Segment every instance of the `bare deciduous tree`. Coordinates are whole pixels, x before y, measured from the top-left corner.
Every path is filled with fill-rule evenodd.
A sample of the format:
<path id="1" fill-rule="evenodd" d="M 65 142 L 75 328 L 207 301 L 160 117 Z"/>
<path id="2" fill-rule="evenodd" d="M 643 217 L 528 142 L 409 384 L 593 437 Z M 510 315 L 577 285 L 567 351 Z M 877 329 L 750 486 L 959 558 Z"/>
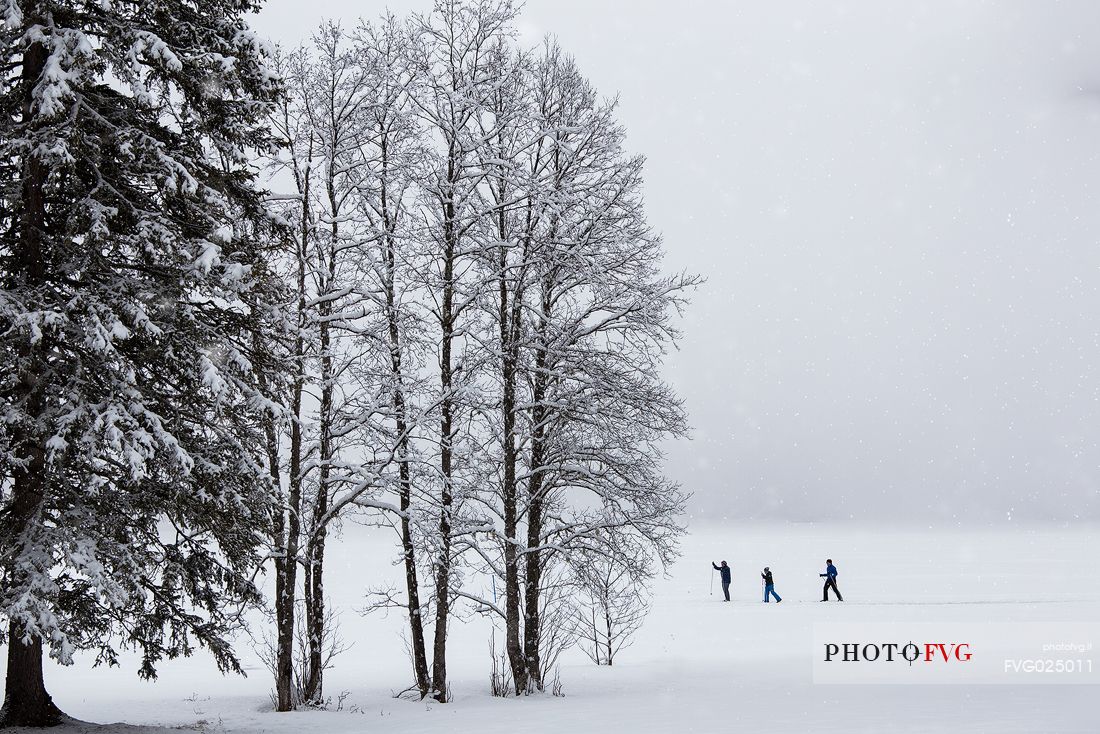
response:
<path id="1" fill-rule="evenodd" d="M 466 4 L 453 0 L 439 0 L 432 15 L 414 18 L 412 51 L 418 82 L 413 102 L 425 131 L 432 139 L 420 185 L 420 244 L 427 254 L 421 270 L 438 336 L 438 525 L 434 539 L 435 620 L 431 695 L 438 701 L 447 701 L 446 641 L 458 552 L 484 524 L 480 518 L 466 514 L 466 497 L 475 492 L 484 472 L 477 459 L 484 437 L 464 428 L 473 424 L 480 402 L 474 388 L 478 370 L 485 359 L 473 337 L 476 306 L 484 294 L 485 283 L 471 270 L 479 241 L 473 235 L 486 224 L 479 209 L 478 188 L 485 175 L 478 156 L 482 140 L 477 122 L 498 82 L 489 52 L 508 34 L 517 12 L 509 0 Z"/>
<path id="2" fill-rule="evenodd" d="M 596 557 L 588 564 L 576 570 L 578 591 L 572 611 L 571 626 L 578 645 L 596 665 L 612 665 L 617 654 L 631 643 L 649 611 L 649 594 L 644 582 L 634 576 L 630 568 L 603 557 Z"/>
<path id="3" fill-rule="evenodd" d="M 359 26 L 352 39 L 330 24 L 289 64 L 292 98 L 280 120 L 300 201 L 287 211 L 301 240 L 294 268 L 300 291 L 296 418 L 290 430 L 288 507 L 300 507 L 307 622 L 324 622 L 322 575 L 326 528 L 347 509 L 365 510 L 369 522 L 390 525 L 399 535 L 414 682 L 419 695 L 447 700 L 447 630 L 457 598 L 501 619 L 512 690 L 518 694 L 541 690 L 559 652 L 572 642 L 567 590 L 578 587 L 578 559 L 599 559 L 644 580 L 675 555 L 684 493 L 662 476 L 660 443 L 687 430 L 679 399 L 659 378 L 661 357 L 679 338 L 672 322 L 696 279 L 662 272 L 660 240 L 646 224 L 640 158 L 626 154 L 613 100 L 602 100 L 569 58 L 551 41 L 532 51 L 518 51 L 512 35 L 516 10 L 509 0 L 438 1 L 432 14 Z M 499 604 L 470 591 L 463 576 L 499 577 L 503 594 Z M 315 664 L 307 692 L 319 696 L 321 667 Z M 277 534 L 290 546 L 290 510 Z M 424 615 L 432 611 L 430 662 Z M 430 597 L 421 596 L 421 577 L 430 580 Z"/>

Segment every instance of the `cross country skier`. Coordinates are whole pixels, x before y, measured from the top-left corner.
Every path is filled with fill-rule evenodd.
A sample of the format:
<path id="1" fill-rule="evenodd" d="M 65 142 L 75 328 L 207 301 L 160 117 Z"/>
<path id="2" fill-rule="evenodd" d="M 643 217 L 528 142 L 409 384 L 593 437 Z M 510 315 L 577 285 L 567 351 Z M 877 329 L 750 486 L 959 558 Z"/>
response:
<path id="1" fill-rule="evenodd" d="M 720 567 L 712 562 L 713 569 L 720 571 L 722 587 L 726 602 L 730 601 L 729 589 L 731 581 L 731 570 L 728 566 L 726 561 L 723 560 Z"/>
<path id="2" fill-rule="evenodd" d="M 764 602 L 770 602 L 769 596 L 774 596 L 777 603 L 782 601 L 781 597 L 774 591 L 774 586 L 773 577 L 768 567 L 765 567 L 761 576 L 764 582 L 765 589 L 764 594 Z"/>
<path id="3" fill-rule="evenodd" d="M 826 579 L 823 590 L 823 602 L 828 601 L 828 592 L 830 587 L 836 595 L 838 602 L 843 600 L 836 583 L 836 579 L 838 572 L 831 559 L 827 559 L 827 571 L 823 574 L 818 575 Z"/>

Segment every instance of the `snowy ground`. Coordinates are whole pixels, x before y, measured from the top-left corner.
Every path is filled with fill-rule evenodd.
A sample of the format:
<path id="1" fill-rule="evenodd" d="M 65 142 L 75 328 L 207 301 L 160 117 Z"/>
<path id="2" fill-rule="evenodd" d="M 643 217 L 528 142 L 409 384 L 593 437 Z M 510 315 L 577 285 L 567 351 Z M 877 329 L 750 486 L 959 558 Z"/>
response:
<path id="1" fill-rule="evenodd" d="M 653 612 L 637 641 L 612 668 L 595 668 L 576 651 L 565 654 L 561 670 L 565 696 L 504 700 L 488 697 L 488 623 L 477 617 L 453 628 L 450 662 L 455 703 L 442 705 L 395 700 L 391 693 L 408 683 L 399 615 L 359 617 L 365 588 L 399 578 L 388 562 L 393 550 L 382 532 L 349 527 L 334 548 L 328 590 L 342 612 L 342 633 L 354 646 L 325 678 L 328 694 L 350 691 L 340 712 L 270 713 L 270 680 L 255 654 L 245 651 L 249 677 L 221 678 L 207 656 L 163 664 L 158 682 L 141 682 L 131 667 L 115 670 L 50 667 L 47 682 L 58 704 L 80 720 L 222 732 L 394 732 L 402 734 L 448 732 L 655 732 L 1097 732 L 1096 686 L 921 685 L 829 686 L 812 683 L 812 627 L 815 622 L 1086 622 L 1100 620 L 1100 534 L 1095 527 L 1006 528 L 995 530 L 866 529 L 837 525 L 748 525 L 723 528 L 695 528 L 684 544 L 684 557 L 657 586 Z M 709 560 L 730 560 L 734 575 L 734 604 L 724 604 L 710 594 Z M 821 604 L 818 574 L 827 555 L 838 564 L 845 604 Z M 765 564 L 772 567 L 783 604 L 760 604 L 758 570 Z M 145 728 L 107 727 L 107 731 L 143 732 Z"/>

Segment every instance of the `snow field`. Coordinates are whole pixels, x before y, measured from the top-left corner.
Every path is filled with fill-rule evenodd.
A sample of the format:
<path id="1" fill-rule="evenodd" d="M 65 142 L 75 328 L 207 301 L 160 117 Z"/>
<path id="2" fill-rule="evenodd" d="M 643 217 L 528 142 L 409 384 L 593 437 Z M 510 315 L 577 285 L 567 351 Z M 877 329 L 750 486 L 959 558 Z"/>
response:
<path id="1" fill-rule="evenodd" d="M 360 617 L 366 587 L 400 583 L 400 569 L 390 563 L 396 549 L 385 532 L 349 525 L 332 549 L 328 590 L 341 615 L 341 635 L 354 645 L 326 676 L 326 693 L 335 699 L 347 690 L 342 711 L 270 712 L 270 677 L 245 638 L 240 647 L 249 677 L 220 677 L 207 655 L 165 663 L 155 684 L 137 680 L 131 658 L 119 669 L 91 669 L 86 656 L 71 668 L 49 667 L 46 682 L 62 709 L 81 720 L 235 733 L 348 732 L 440 733 L 445 732 L 809 732 L 1097 732 L 1099 720 L 1092 705 L 1100 689 L 1090 686 L 925 685 L 831 686 L 812 684 L 812 629 L 814 622 L 1041 622 L 1053 625 L 1100 619 L 1100 534 L 1091 526 L 1009 527 L 979 530 L 899 528 L 870 529 L 844 525 L 739 525 L 695 528 L 683 541 L 683 556 L 656 585 L 652 613 L 635 641 L 612 668 L 596 668 L 577 650 L 566 651 L 560 664 L 565 698 L 494 699 L 488 693 L 490 622 L 469 613 L 451 628 L 449 661 L 454 697 L 452 705 L 397 700 L 391 696 L 411 679 L 402 639 L 404 617 L 398 612 Z M 822 604 L 820 578 L 826 556 L 835 561 L 846 602 Z M 726 559 L 733 569 L 732 604 L 722 603 L 718 579 L 710 595 L 710 562 Z M 762 604 L 759 571 L 770 565 L 783 603 Z"/>

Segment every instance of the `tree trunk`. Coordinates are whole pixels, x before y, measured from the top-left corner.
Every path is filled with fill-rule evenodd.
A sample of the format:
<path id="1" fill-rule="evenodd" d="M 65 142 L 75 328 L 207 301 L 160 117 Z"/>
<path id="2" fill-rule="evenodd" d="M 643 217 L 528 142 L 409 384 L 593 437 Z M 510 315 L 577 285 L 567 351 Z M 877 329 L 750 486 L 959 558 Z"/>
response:
<path id="1" fill-rule="evenodd" d="M 527 687 L 526 667 L 520 637 L 520 602 L 519 557 L 517 546 L 517 488 L 516 473 L 517 455 L 515 439 L 516 397 L 516 339 L 512 321 L 513 311 L 509 303 L 509 287 L 507 271 L 507 249 L 501 246 L 499 260 L 499 321 L 503 391 L 501 404 L 502 416 L 503 471 L 502 492 L 505 539 L 504 548 L 505 582 L 506 647 L 517 695 L 524 693 Z M 506 235 L 502 209 L 499 235 L 502 241 Z M 520 293 L 513 293 L 512 298 L 520 298 Z"/>
<path id="2" fill-rule="evenodd" d="M 447 623 L 449 618 L 452 511 L 453 499 L 453 465 L 454 411 L 452 349 L 455 325 L 454 318 L 456 232 L 452 187 L 444 203 L 444 256 L 443 289 L 440 315 L 441 335 L 440 383 L 441 387 L 440 464 L 442 478 L 441 501 L 439 520 L 440 547 L 436 567 L 436 614 L 434 634 L 432 696 L 438 702 L 448 701 L 446 657 Z M 447 180 L 453 181 L 458 174 L 452 150 Z"/>
<path id="3" fill-rule="evenodd" d="M 292 656 L 293 604 L 293 591 L 294 573 L 288 573 L 288 566 L 296 565 L 289 554 L 286 530 L 285 513 L 280 492 L 279 505 L 275 511 L 275 520 L 273 530 L 275 542 L 275 596 L 276 630 L 277 634 L 275 675 L 276 679 L 276 707 L 278 711 L 289 711 L 293 709 L 292 678 L 293 673 Z M 277 458 L 277 453 L 274 453 L 275 463 L 274 481 L 279 482 Z M 286 599 L 290 598 L 290 613 L 288 618 Z M 283 633 L 289 629 L 291 634 L 288 638 Z M 275 443 L 269 439 L 269 444 Z"/>
<path id="4" fill-rule="evenodd" d="M 525 592 L 524 649 L 529 684 L 539 690 L 543 689 L 540 654 L 541 618 L 539 608 L 541 593 L 542 558 L 539 549 L 542 527 L 542 474 L 537 470 L 541 465 L 543 449 L 541 427 L 537 427 L 532 441 L 532 466 L 535 472 L 529 483 L 528 529 L 527 548 L 525 556 Z M 535 398 L 534 420 L 540 420 L 542 413 Z"/>
<path id="5" fill-rule="evenodd" d="M 324 297 L 319 305 L 319 337 L 321 390 L 319 412 L 319 470 L 318 487 L 313 509 L 313 519 L 307 554 L 309 573 L 309 587 L 306 592 L 306 623 L 309 655 L 307 680 L 304 689 L 304 696 L 307 703 L 318 704 L 323 700 L 323 689 L 325 629 L 325 606 L 323 577 L 329 508 L 331 475 L 335 451 L 333 442 L 335 373 L 331 330 L 332 326 L 333 300 Z M 328 248 L 323 257 L 324 268 L 319 284 L 319 295 L 331 295 L 337 282 L 340 200 L 336 190 L 335 169 L 337 154 L 330 146 L 327 159 L 325 184 L 331 217 Z"/>
<path id="6" fill-rule="evenodd" d="M 447 702 L 446 642 L 450 600 L 449 595 L 451 552 L 451 516 L 453 501 L 453 478 L 452 455 L 453 425 L 453 400 L 450 393 L 452 387 L 451 356 L 452 325 L 450 319 L 453 294 L 447 286 L 448 295 L 444 299 L 444 334 L 442 354 L 441 383 L 444 396 L 441 408 L 441 454 L 440 461 L 443 484 L 441 492 L 441 503 L 439 519 L 440 548 L 436 569 L 436 587 L 435 591 L 436 607 L 433 654 L 432 695 L 439 702 Z M 447 269 L 451 272 L 451 265 L 448 261 Z"/>
<path id="7" fill-rule="evenodd" d="M 44 685 L 42 661 L 43 648 L 41 637 L 24 634 L 23 624 L 12 618 L 9 622 L 8 647 L 4 704 L 0 711 L 0 726 L 51 726 L 60 723 L 63 714 L 54 704 Z M 32 287 L 43 285 L 46 274 L 46 254 L 43 250 L 42 236 L 46 227 L 45 187 L 47 170 L 33 153 L 26 157 L 20 195 L 22 207 L 19 247 L 13 259 L 13 269 Z M 13 432 L 14 444 L 27 460 L 24 470 L 15 472 L 12 490 L 12 499 L 8 518 L 10 537 L 21 547 L 34 523 L 39 523 L 47 468 L 43 438 L 30 426 L 15 426 Z M 44 339 L 36 345 L 27 344 L 23 349 L 26 367 L 19 378 L 16 398 L 25 401 L 29 415 L 40 415 L 46 408 L 45 391 L 49 388 L 40 379 L 45 370 L 43 353 L 47 348 Z M 41 42 L 29 45 L 24 55 L 22 74 L 22 119 L 29 124 L 35 115 L 33 89 L 43 72 L 49 53 Z M 26 580 L 15 576 L 13 586 Z"/>
<path id="8" fill-rule="evenodd" d="M 419 597 L 418 580 L 415 556 L 415 546 L 412 535 L 409 514 L 411 503 L 411 480 L 407 457 L 408 443 L 406 436 L 407 426 L 404 417 L 404 405 L 403 394 L 398 390 L 395 394 L 395 406 L 398 410 L 397 430 L 402 437 L 399 443 L 401 462 L 399 469 L 400 486 L 401 532 L 405 571 L 410 632 L 415 683 L 422 699 L 428 695 L 431 686 L 427 662 L 426 647 Z"/>
<path id="9" fill-rule="evenodd" d="M 294 344 L 295 373 L 291 396 L 292 412 L 287 510 L 287 526 L 283 556 L 276 566 L 281 582 L 276 599 L 277 652 L 276 669 L 277 709 L 281 711 L 292 711 L 297 705 L 294 688 L 294 646 L 298 559 L 301 523 L 302 457 L 301 418 L 305 376 L 305 345 L 303 333 L 306 308 L 306 259 L 310 224 L 307 203 L 309 199 L 310 180 L 307 176 L 302 183 L 303 198 L 301 230 L 297 256 L 298 261 L 297 284 L 298 291 L 297 316 L 297 331 Z"/>
<path id="10" fill-rule="evenodd" d="M 44 727 L 57 725 L 62 722 L 63 714 L 54 704 L 44 685 L 42 661 L 43 652 L 41 638 L 32 636 L 27 643 L 22 640 L 23 630 L 13 619 L 9 624 L 7 671 L 4 703 L 0 713 L 0 728 L 20 726 L 29 727 Z"/>
<path id="11" fill-rule="evenodd" d="M 323 699 L 324 642 L 325 634 L 323 571 L 326 532 L 325 525 L 316 526 L 307 556 L 309 588 L 306 603 L 306 629 L 308 641 L 308 653 L 307 680 L 304 686 L 303 697 L 306 703 L 319 704 Z M 323 511 L 327 513 L 327 501 L 325 501 Z"/>
<path id="12" fill-rule="evenodd" d="M 435 592 L 436 608 L 433 653 L 432 696 L 439 702 L 447 702 L 446 640 L 450 600 L 449 596 L 451 552 L 451 516 L 453 501 L 452 470 L 453 406 L 449 396 L 442 404 L 441 435 L 441 468 L 443 479 L 439 520 L 440 548 L 436 567 Z M 450 391 L 450 336 L 444 338 L 442 382 L 445 391 Z"/>
<path id="13" fill-rule="evenodd" d="M 388 193 L 389 151 L 385 126 L 382 124 L 381 159 L 382 171 L 380 192 L 382 217 L 385 232 L 383 254 L 385 266 L 385 291 L 391 375 L 393 381 L 392 398 L 398 442 L 399 499 L 401 514 L 401 537 L 406 585 L 412 659 L 416 686 L 422 699 L 429 695 L 431 685 L 428 667 L 419 593 L 414 541 L 410 516 L 412 494 L 411 471 L 409 464 L 409 429 L 404 388 L 401 337 L 396 298 L 396 246 L 393 234 L 396 223 L 391 216 Z"/>
<path id="14" fill-rule="evenodd" d="M 325 626 L 323 573 L 329 506 L 331 466 L 334 454 L 332 441 L 333 407 L 333 361 L 329 321 L 331 302 L 325 299 L 320 306 L 320 333 L 321 377 L 319 458 L 320 462 L 317 492 L 313 509 L 313 519 L 307 552 L 308 586 L 306 593 L 306 625 L 308 644 L 308 672 L 303 694 L 306 702 L 312 704 L 321 703 L 323 696 L 323 682 Z M 335 263 L 330 260 L 328 282 L 331 286 L 332 267 Z"/>
<path id="15" fill-rule="evenodd" d="M 528 534 L 525 558 L 525 656 L 530 684 L 543 691 L 540 651 L 541 633 L 541 618 L 539 608 L 541 593 L 542 553 L 538 549 L 542 543 L 543 514 L 546 449 L 545 439 L 547 414 L 545 402 L 548 385 L 547 369 L 548 357 L 544 335 L 543 342 L 536 347 L 532 396 L 531 476 L 528 482 L 528 514 L 527 518 Z M 549 277 L 544 277 L 539 333 L 545 335 L 550 316 L 551 305 Z"/>
<path id="16" fill-rule="evenodd" d="M 44 727 L 60 724 L 63 714 L 54 704 L 44 685 L 43 672 L 43 647 L 41 638 L 34 635 L 25 636 L 22 624 L 12 618 L 9 622 L 7 666 L 4 703 L 0 713 L 0 728 L 10 726 Z M 17 538 L 25 538 L 32 526 L 40 521 L 38 516 L 43 499 L 41 484 L 46 470 L 44 450 L 39 442 L 28 445 L 30 455 L 26 470 L 15 475 L 13 498 L 9 520 Z M 32 388 L 29 395 L 32 403 L 40 410 L 43 402 L 40 391 Z M 15 577 L 15 583 L 20 584 L 25 580 Z"/>
<path id="17" fill-rule="evenodd" d="M 287 549 L 285 498 L 282 491 L 277 432 L 274 418 L 269 416 L 264 420 L 265 448 L 267 455 L 269 474 L 275 496 L 275 505 L 273 509 L 271 531 L 275 571 L 275 602 L 277 638 L 284 625 L 282 617 L 284 610 L 281 600 L 286 596 L 286 568 L 288 560 Z M 283 656 L 277 640 L 275 668 L 276 686 L 276 706 L 278 711 L 288 711 L 292 706 L 291 681 L 289 675 L 285 675 L 282 668 Z M 261 370 L 259 377 L 261 388 L 266 395 L 268 392 L 268 383 Z M 261 352 L 266 348 L 256 340 L 256 351 Z"/>
<path id="18" fill-rule="evenodd" d="M 515 493 L 516 480 L 515 475 L 515 447 L 513 435 L 514 427 L 514 413 L 510 413 L 514 399 L 514 384 L 510 388 L 506 383 L 505 388 L 506 416 L 504 430 L 505 441 L 504 462 L 504 516 L 505 542 L 504 547 L 505 583 L 506 647 L 517 695 L 525 692 L 527 688 L 526 667 L 520 637 L 520 600 L 519 557 L 517 546 L 517 505 Z"/>
<path id="19" fill-rule="evenodd" d="M 292 711 L 297 705 L 294 694 L 294 654 L 295 610 L 300 529 L 301 487 L 301 426 L 302 378 L 300 371 L 296 378 L 292 394 L 293 423 L 291 428 L 289 476 L 289 486 L 287 502 L 287 529 L 282 557 L 277 563 L 277 571 L 281 581 L 276 599 L 277 652 L 276 670 L 277 706 L 279 711 Z M 299 348 L 297 357 L 301 360 Z"/>
<path id="20" fill-rule="evenodd" d="M 606 637 L 607 643 L 607 665 L 612 667 L 614 654 L 613 641 L 613 625 L 610 612 L 610 600 L 608 599 L 605 608 Z"/>
<path id="21" fill-rule="evenodd" d="M 529 484 L 530 492 L 528 514 L 528 537 L 525 558 L 525 596 L 524 649 L 529 685 L 541 691 L 544 685 L 542 675 L 540 653 L 541 629 L 541 618 L 539 607 L 541 592 L 542 556 L 539 548 L 542 526 L 542 483 L 540 474 L 536 473 Z M 534 458 L 536 447 L 541 445 L 536 437 L 532 452 Z"/>

